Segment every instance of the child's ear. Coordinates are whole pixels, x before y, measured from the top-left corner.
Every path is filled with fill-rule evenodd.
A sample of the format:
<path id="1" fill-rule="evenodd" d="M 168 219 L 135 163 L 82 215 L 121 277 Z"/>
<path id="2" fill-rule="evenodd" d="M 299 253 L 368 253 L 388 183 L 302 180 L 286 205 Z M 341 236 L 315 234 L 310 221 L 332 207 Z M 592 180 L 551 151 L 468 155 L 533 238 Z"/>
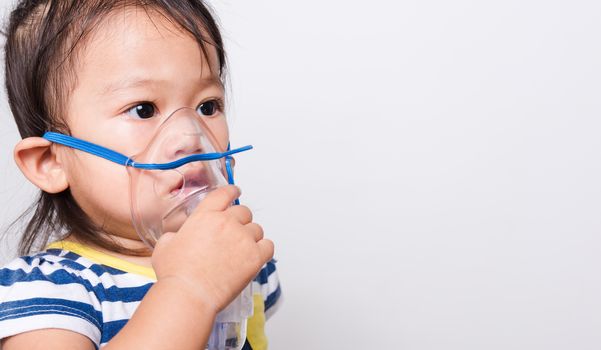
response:
<path id="1" fill-rule="evenodd" d="M 51 149 L 52 142 L 40 137 L 29 137 L 21 140 L 15 147 L 14 152 L 14 157 L 16 164 L 29 181 L 44 191 L 50 193 L 59 193 L 70 187 L 62 164 L 57 160 L 56 153 Z"/>

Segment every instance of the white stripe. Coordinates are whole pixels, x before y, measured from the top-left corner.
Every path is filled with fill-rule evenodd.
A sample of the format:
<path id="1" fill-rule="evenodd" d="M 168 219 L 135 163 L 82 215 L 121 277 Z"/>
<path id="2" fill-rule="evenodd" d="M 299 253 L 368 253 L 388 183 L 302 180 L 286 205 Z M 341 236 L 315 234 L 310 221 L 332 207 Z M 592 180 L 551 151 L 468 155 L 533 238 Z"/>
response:
<path id="1" fill-rule="evenodd" d="M 62 285 L 56 285 L 46 281 L 34 281 L 30 282 L 19 282 L 10 287 L 0 287 L 0 301 L 7 302 L 25 300 L 33 298 L 52 298 L 82 303 L 90 305 L 97 311 L 102 311 L 104 322 L 126 319 L 130 319 L 140 302 L 105 301 L 100 303 L 95 294 L 86 290 L 82 285 L 74 283 Z"/>
<path id="2" fill-rule="evenodd" d="M 267 283 L 262 284 L 260 285 L 260 289 L 261 293 L 265 299 L 272 293 L 276 291 L 279 285 L 279 279 L 277 274 L 277 270 L 276 269 L 268 278 Z"/>
<path id="3" fill-rule="evenodd" d="M 94 287 L 98 287 L 101 283 L 104 288 L 109 288 L 115 286 L 119 288 L 134 288 L 143 286 L 155 281 L 147 277 L 131 273 L 113 275 L 108 272 L 104 272 L 99 276 L 91 270 L 84 270 L 78 273 L 82 278 L 88 281 Z"/>
<path id="4" fill-rule="evenodd" d="M 82 285 L 77 283 L 73 283 L 58 285 L 48 281 L 30 281 L 28 282 L 17 282 L 10 286 L 6 287 L 0 286 L 0 302 L 6 302 L 24 300 L 34 298 L 50 298 L 61 299 L 89 304 L 93 306 L 95 310 L 100 311 L 100 304 L 95 294 L 89 291 Z"/>
<path id="5" fill-rule="evenodd" d="M 80 265 L 83 267 L 88 268 L 94 264 L 93 262 L 89 260 L 82 257 L 75 253 L 73 253 L 79 257 L 74 260 L 71 258 L 64 257 L 71 252 L 63 250 L 58 256 L 53 254 L 47 253 L 39 256 L 47 261 L 55 263 L 60 264 L 64 261 L 72 261 Z"/>
<path id="6" fill-rule="evenodd" d="M 40 264 L 40 258 L 36 258 L 31 261 L 31 265 L 21 259 L 16 259 L 10 262 L 3 267 L 12 270 L 22 270 L 26 273 L 31 272 L 34 268 L 38 268 L 46 275 L 56 271 L 65 268 L 62 265 L 47 261 L 41 264 Z"/>
<path id="7" fill-rule="evenodd" d="M 100 276 L 92 270 L 86 269 L 78 272 L 79 275 L 87 280 L 95 287 L 102 283 L 103 287 L 108 288 L 115 286 L 122 288 L 133 288 L 142 286 L 155 281 L 148 277 L 136 274 L 130 273 L 117 274 L 113 275 L 108 271 L 103 272 Z M 81 257 L 76 260 L 76 262 L 89 268 L 93 265 L 101 266 L 98 264 L 92 262 L 85 257 Z"/>
<path id="8" fill-rule="evenodd" d="M 37 315 L 41 314 L 42 312 L 60 315 L 65 314 L 78 318 L 83 318 L 89 322 L 94 324 L 96 327 L 100 328 L 101 326 L 93 316 L 86 313 L 76 308 L 71 307 L 62 305 L 58 308 L 57 305 L 47 304 L 40 304 L 35 306 L 44 308 L 42 310 L 20 311 L 22 312 L 17 311 L 28 307 L 24 306 L 16 308 L 9 308 L 3 309 L 7 311 L 12 311 L 12 313 L 3 317 L 0 317 L 0 321 L 6 320 L 16 315 L 20 318 Z M 90 316 L 90 319 L 84 317 L 83 315 Z"/>
<path id="9" fill-rule="evenodd" d="M 117 275 L 112 275 L 107 272 L 100 275 L 100 281 L 105 288 L 109 288 L 113 286 L 116 286 L 120 288 L 131 288 L 140 287 L 156 281 L 147 277 L 132 273 L 121 274 Z"/>
<path id="10" fill-rule="evenodd" d="M 139 287 L 155 281 L 145 276 L 129 273 L 115 275 L 111 275 L 108 271 L 99 276 L 93 271 L 88 269 L 80 270 L 76 270 L 62 265 L 61 261 L 66 259 L 57 256 L 49 255 L 47 261 L 41 264 L 39 259 L 34 259 L 30 265 L 21 259 L 17 259 L 10 262 L 5 268 L 14 271 L 21 270 L 26 274 L 30 273 L 33 269 L 38 268 L 43 275 L 49 275 L 60 270 L 64 270 L 74 274 L 89 282 L 94 287 L 98 286 L 101 282 L 106 289 L 115 286 L 122 288 L 126 288 Z M 84 263 L 88 260 L 79 258 L 77 262 L 83 265 L 91 266 L 91 263 Z M 52 259 L 56 261 L 49 261 Z"/>
<path id="11" fill-rule="evenodd" d="M 255 281 L 252 281 L 252 293 L 255 294 L 262 294 L 261 289 L 261 284 Z"/>
<path id="12" fill-rule="evenodd" d="M 273 314 L 277 312 L 281 305 L 283 301 L 283 297 L 281 294 L 280 296 L 276 301 L 269 309 L 265 311 L 265 314 L 266 320 L 269 320 Z"/>
<path id="13" fill-rule="evenodd" d="M 101 333 L 99 329 L 86 320 L 78 317 L 56 314 L 50 315 L 39 315 L 3 321 L 0 330 L 0 339 L 21 333 L 29 331 L 52 328 L 66 329 L 83 335 L 89 338 L 94 344 L 99 345 L 101 337 Z"/>
<path id="14" fill-rule="evenodd" d="M 91 266 L 97 264 L 92 261 L 86 258 L 80 256 L 75 260 L 73 260 L 77 263 L 87 268 L 90 268 Z M 70 260 L 72 259 L 64 258 L 64 260 Z"/>
<path id="15" fill-rule="evenodd" d="M 135 302 L 123 302 L 120 301 L 116 302 L 102 302 L 103 316 L 103 322 L 108 322 L 122 320 L 126 319 L 129 320 L 139 305 L 140 303 L 139 301 Z"/>

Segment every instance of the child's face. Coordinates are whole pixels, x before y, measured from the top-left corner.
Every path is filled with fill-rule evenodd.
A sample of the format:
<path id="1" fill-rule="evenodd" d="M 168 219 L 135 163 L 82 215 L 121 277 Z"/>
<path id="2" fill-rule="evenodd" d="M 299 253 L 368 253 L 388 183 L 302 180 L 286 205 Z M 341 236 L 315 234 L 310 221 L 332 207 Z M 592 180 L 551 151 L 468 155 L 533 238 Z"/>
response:
<path id="1" fill-rule="evenodd" d="M 218 75 L 219 67 L 216 51 L 209 46 L 209 63 L 204 57 L 196 41 L 159 15 L 154 15 L 151 20 L 144 11 L 133 10 L 115 15 L 98 28 L 81 50 L 80 58 L 76 66 L 77 83 L 68 101 L 66 119 L 73 136 L 109 148 L 126 155 L 134 155 L 142 151 L 162 121 L 175 110 L 185 106 L 195 109 L 202 105 L 203 113 L 212 115 L 206 121 L 222 149 L 226 148 L 228 140 L 228 130 L 224 114 L 219 106 L 224 98 L 224 91 Z M 78 203 L 91 218 L 108 232 L 127 238 L 138 239 L 131 223 L 129 189 L 129 178 L 125 167 L 83 152 L 75 151 L 66 147 L 58 147 L 58 155 L 65 165 L 71 192 Z"/>

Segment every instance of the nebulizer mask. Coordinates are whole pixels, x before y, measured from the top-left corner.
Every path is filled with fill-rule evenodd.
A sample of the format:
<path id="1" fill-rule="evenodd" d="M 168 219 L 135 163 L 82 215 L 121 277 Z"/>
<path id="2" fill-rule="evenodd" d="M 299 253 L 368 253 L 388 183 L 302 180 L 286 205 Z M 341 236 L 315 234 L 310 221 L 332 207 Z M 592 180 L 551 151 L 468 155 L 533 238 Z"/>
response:
<path id="1" fill-rule="evenodd" d="M 44 139 L 87 152 L 125 166 L 130 178 L 131 213 L 133 225 L 139 235 L 149 246 L 154 247 L 161 235 L 167 232 L 177 232 L 186 219 L 207 194 L 218 187 L 234 183 L 230 164 L 232 155 L 253 148 L 248 146 L 223 152 L 202 116 L 194 109 L 185 107 L 177 110 L 163 121 L 144 150 L 135 155 L 126 156 L 115 151 L 70 136 L 52 132 L 44 133 Z M 243 347 L 246 337 L 246 324 L 253 311 L 252 291 L 250 283 L 239 296 L 217 316 L 207 346 L 211 350 L 238 350 Z"/>

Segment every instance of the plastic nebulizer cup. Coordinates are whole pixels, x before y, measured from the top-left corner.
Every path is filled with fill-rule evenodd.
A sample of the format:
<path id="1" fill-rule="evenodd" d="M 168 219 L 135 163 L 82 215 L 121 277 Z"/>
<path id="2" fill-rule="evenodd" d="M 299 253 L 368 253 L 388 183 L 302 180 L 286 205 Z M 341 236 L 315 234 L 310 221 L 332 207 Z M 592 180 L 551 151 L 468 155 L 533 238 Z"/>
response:
<path id="1" fill-rule="evenodd" d="M 187 162 L 189 156 L 221 152 L 213 135 L 202 117 L 192 108 L 180 108 L 163 121 L 144 151 L 130 158 L 133 162 L 156 165 L 169 163 L 168 169 L 143 169 L 132 167 L 127 167 L 130 179 L 131 210 L 134 227 L 144 242 L 153 247 L 164 232 L 177 232 L 184 222 L 206 195 L 213 190 L 228 184 L 224 158 Z M 252 316 L 253 308 L 251 284 L 250 283 L 235 300 L 217 315 L 207 346 L 211 350 L 240 350 L 246 341 L 246 326 L 248 317 Z"/>

